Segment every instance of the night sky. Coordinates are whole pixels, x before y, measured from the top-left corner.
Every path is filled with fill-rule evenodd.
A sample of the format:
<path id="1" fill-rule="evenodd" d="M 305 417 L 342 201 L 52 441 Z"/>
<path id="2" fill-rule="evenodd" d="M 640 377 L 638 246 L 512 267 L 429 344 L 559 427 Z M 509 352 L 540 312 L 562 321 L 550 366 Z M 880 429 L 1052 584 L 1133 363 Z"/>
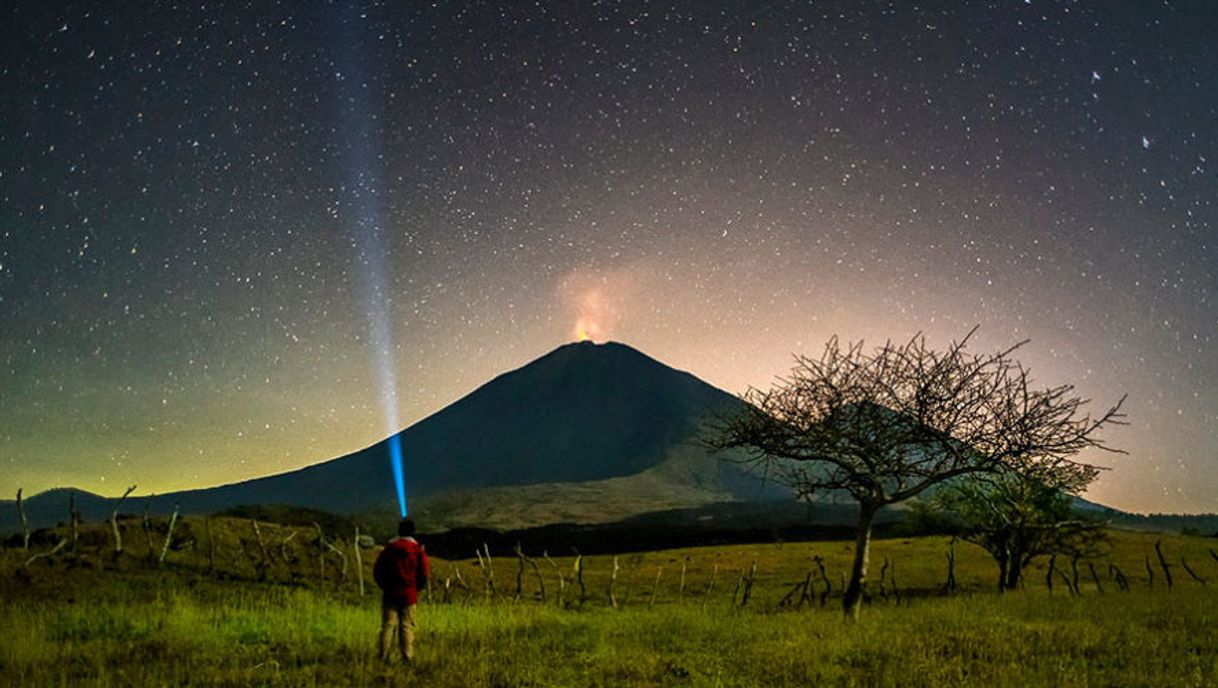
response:
<path id="1" fill-rule="evenodd" d="M 580 336 L 621 341 L 734 393 L 788 371 L 793 353 L 816 354 L 830 335 L 880 342 L 923 331 L 938 346 L 980 324 L 975 346 L 983 351 L 1029 338 L 1020 355 L 1042 385 L 1073 383 L 1099 406 L 1127 393 L 1130 425 L 1106 435 L 1129 456 L 1089 455 L 1111 467 L 1087 496 L 1140 512 L 1218 510 L 1218 303 L 1218 2 L 1051 2 L 986 3 L 679 3 L 674 9 L 639 3 L 141 3 L 9 2 L 0 11 L 0 492 L 72 485 L 110 495 L 138 482 L 141 493 L 209 485 L 293 469 L 363 447 L 443 407 L 492 377 Z"/>

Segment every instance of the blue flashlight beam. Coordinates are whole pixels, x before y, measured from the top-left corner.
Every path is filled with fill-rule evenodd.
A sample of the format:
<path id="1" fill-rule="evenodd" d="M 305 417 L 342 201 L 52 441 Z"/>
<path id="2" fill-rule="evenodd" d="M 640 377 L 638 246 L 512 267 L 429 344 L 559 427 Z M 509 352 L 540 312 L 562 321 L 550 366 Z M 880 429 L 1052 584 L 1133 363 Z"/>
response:
<path id="1" fill-rule="evenodd" d="M 402 454 L 400 435 L 394 434 L 388 439 L 388 448 L 398 497 L 401 516 L 405 518 L 408 514 L 407 501 L 404 486 L 404 480 Z"/>

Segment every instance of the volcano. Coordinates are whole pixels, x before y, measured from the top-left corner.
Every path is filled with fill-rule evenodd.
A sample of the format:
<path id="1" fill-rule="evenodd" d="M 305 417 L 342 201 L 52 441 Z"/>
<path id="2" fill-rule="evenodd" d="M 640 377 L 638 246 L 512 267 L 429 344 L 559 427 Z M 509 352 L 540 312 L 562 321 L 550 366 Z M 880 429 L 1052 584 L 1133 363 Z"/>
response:
<path id="1" fill-rule="evenodd" d="M 583 342 L 562 346 L 520 368 L 498 376 L 457 401 L 399 433 L 403 449 L 406 484 L 413 514 L 454 525 L 533 525 L 561 520 L 593 522 L 617 519 L 657 509 L 694 507 L 719 502 L 756 498 L 765 492 L 761 483 L 725 457 L 708 453 L 697 440 L 709 419 L 736 411 L 743 402 L 689 374 L 672 368 L 624 344 Z M 288 505 L 348 514 L 391 511 L 397 505 L 386 439 L 359 451 L 291 472 L 215 487 L 158 496 L 159 511 L 178 503 L 187 513 L 206 513 L 240 505 Z"/>

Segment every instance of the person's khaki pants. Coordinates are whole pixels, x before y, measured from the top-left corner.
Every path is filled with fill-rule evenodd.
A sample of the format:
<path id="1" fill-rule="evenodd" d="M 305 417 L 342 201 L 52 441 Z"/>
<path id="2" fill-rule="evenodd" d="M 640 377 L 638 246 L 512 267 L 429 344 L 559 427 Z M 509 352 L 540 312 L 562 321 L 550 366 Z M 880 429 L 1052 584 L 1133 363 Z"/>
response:
<path id="1" fill-rule="evenodd" d="M 415 614 L 416 605 L 396 606 L 389 605 L 382 608 L 382 623 L 380 635 L 380 658 L 386 661 L 390 658 L 395 632 L 398 636 L 400 653 L 405 661 L 412 661 L 414 656 Z"/>

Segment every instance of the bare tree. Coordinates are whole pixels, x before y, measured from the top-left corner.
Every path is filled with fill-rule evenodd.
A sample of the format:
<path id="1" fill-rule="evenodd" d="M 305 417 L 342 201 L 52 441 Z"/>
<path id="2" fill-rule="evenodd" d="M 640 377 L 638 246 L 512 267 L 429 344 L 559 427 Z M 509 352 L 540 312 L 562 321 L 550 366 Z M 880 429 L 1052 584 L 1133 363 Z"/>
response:
<path id="1" fill-rule="evenodd" d="M 1070 385 L 1035 390 L 1027 370 L 1011 356 L 1022 344 L 990 354 L 976 355 L 966 349 L 974 331 L 942 352 L 929 348 L 921 334 L 904 344 L 887 343 L 869 352 L 861 343 L 844 346 L 832 338 L 819 358 L 797 357 L 789 377 L 779 379 L 770 390 L 750 389 L 743 394 L 744 411 L 715 423 L 706 443 L 714 450 L 744 450 L 746 463 L 761 467 L 766 477 L 791 487 L 799 499 L 824 491 L 846 492 L 859 506 L 854 563 L 843 600 L 846 617 L 857 620 L 866 578 L 872 527 L 879 509 L 917 496 L 932 486 L 956 477 L 1006 468 L 1024 470 L 1071 463 L 1080 450 L 1105 447 L 1096 435 L 1104 427 L 1122 421 L 1121 400 L 1095 419 L 1084 411 L 1087 401 L 1075 395 Z"/>
<path id="2" fill-rule="evenodd" d="M 1026 568 L 1035 557 L 1057 554 L 1074 557 L 1093 555 L 1104 537 L 1102 521 L 1079 513 L 1071 496 L 1083 490 L 1098 474 L 1098 468 L 1082 464 L 1063 464 L 1044 467 L 1030 476 L 1009 470 L 971 476 L 951 482 L 936 494 L 931 502 L 955 519 L 958 537 L 982 547 L 993 557 L 998 567 L 998 590 L 1017 589 Z"/>

